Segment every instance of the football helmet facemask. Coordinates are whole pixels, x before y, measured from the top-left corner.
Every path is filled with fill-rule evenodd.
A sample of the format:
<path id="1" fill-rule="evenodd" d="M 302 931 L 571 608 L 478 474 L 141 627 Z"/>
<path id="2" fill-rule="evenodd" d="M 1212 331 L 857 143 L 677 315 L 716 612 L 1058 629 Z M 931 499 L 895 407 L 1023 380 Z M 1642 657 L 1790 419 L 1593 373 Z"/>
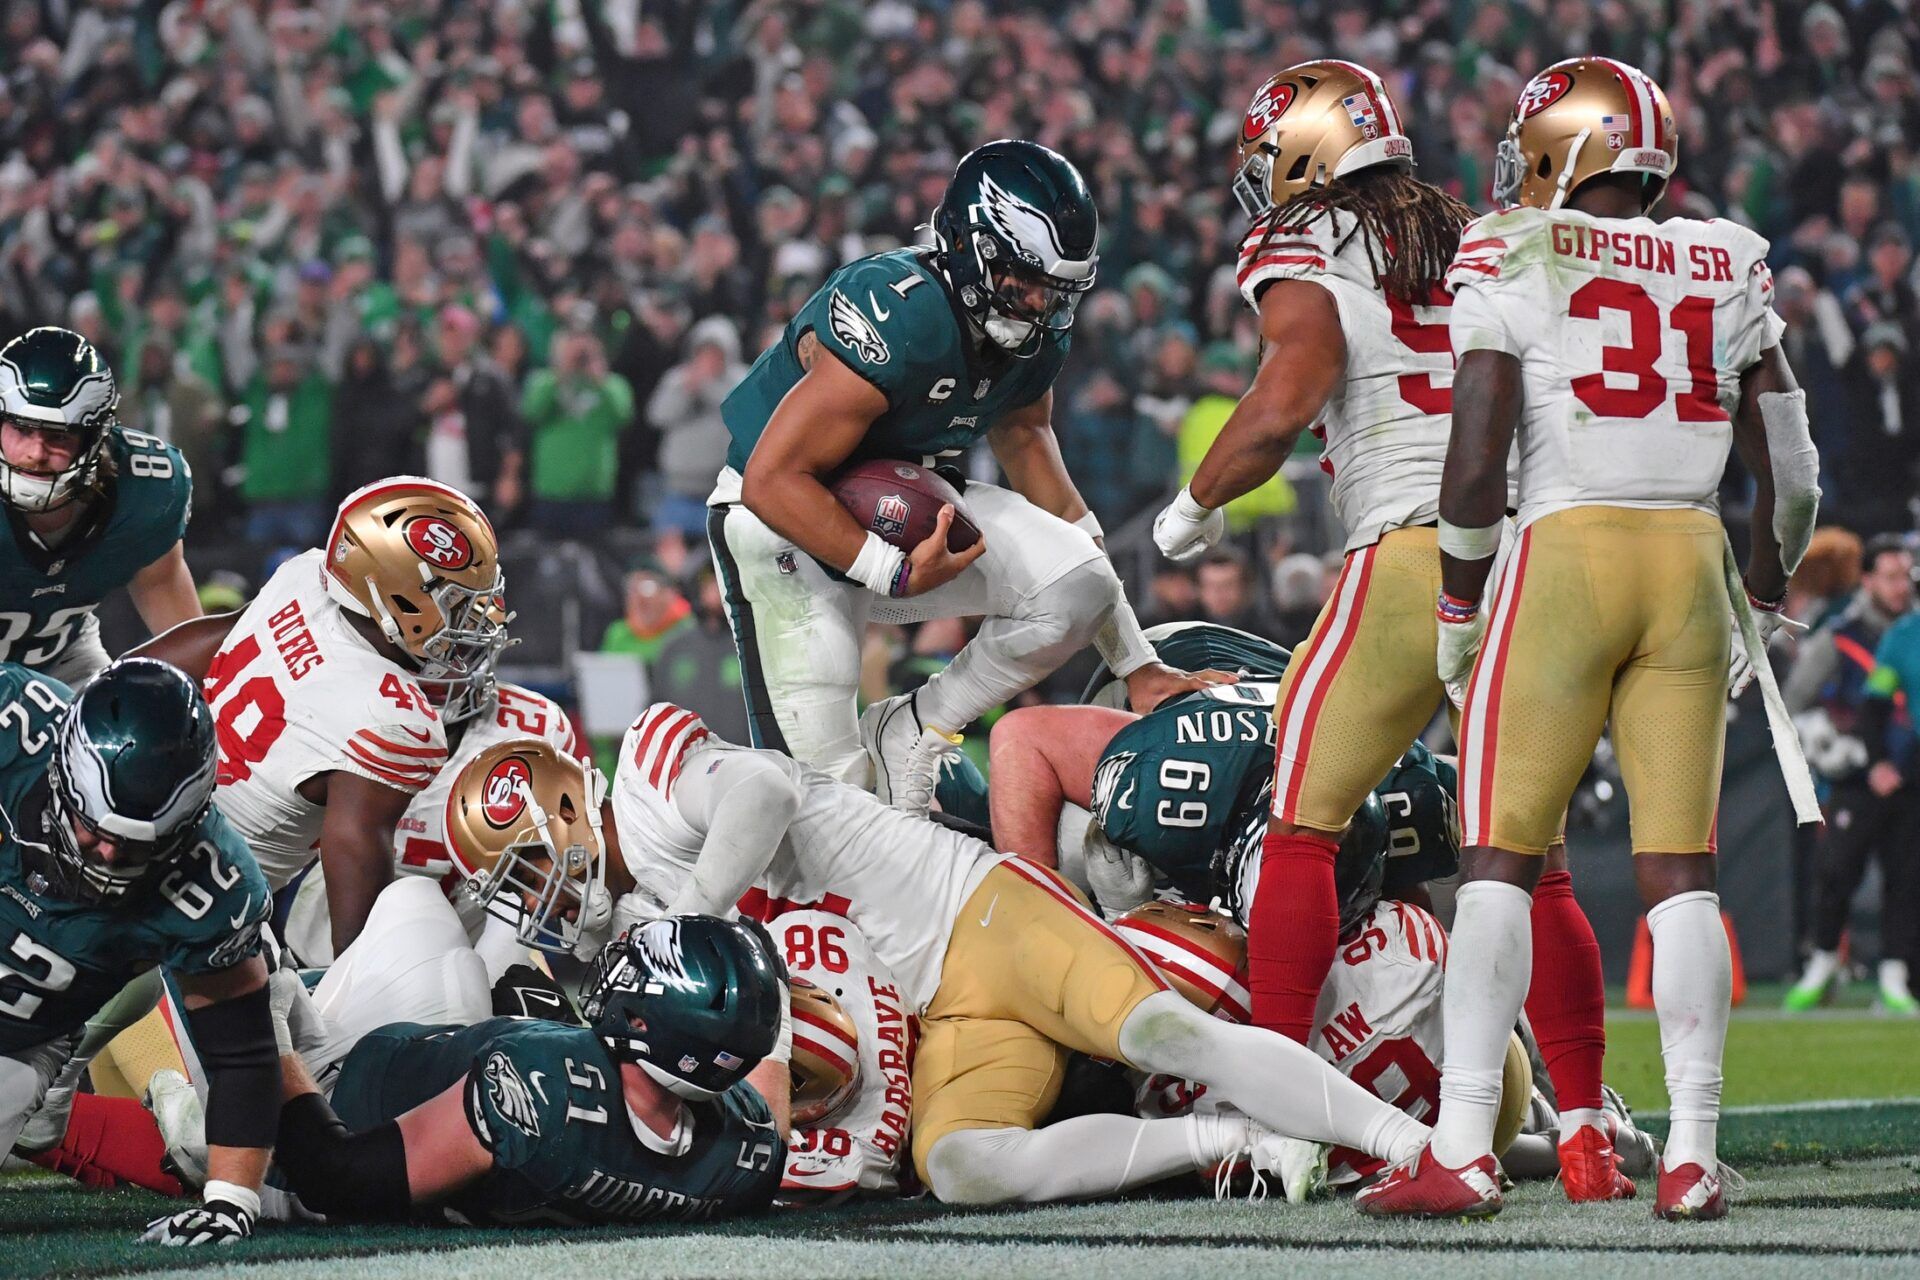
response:
<path id="1" fill-rule="evenodd" d="M 93 344 L 77 332 L 41 326 L 0 347 L 0 419 L 21 430 L 62 433 L 73 438 L 74 451 L 65 468 L 51 472 L 21 469 L 0 453 L 0 499 L 21 512 L 44 512 L 67 504 L 95 483 L 108 432 L 117 422 L 118 391 L 115 376 Z"/>
<path id="2" fill-rule="evenodd" d="M 1413 166 L 1413 146 L 1405 133 L 1396 107 L 1378 75 L 1360 65 L 1332 59 L 1294 65 L 1271 78 L 1256 92 L 1243 118 L 1232 192 L 1249 219 L 1255 219 L 1308 190 L 1369 167 L 1389 163 Z"/>
<path id="3" fill-rule="evenodd" d="M 1037 143 L 1003 139 L 983 145 L 962 158 L 931 221 L 939 251 L 937 261 L 962 309 L 995 345 L 1026 357 L 1036 353 L 1041 333 L 1066 331 L 1072 325 L 1079 297 L 1093 286 L 1097 268 L 1098 213 L 1080 172 L 1061 155 Z"/>
<path id="4" fill-rule="evenodd" d="M 1666 94 L 1652 78 L 1633 66 L 1609 58 L 1587 57 L 1564 60 L 1540 72 L 1523 88 L 1497 154 L 1492 195 L 1497 207 L 1526 206 L 1557 210 L 1583 182 L 1607 174 L 1630 173 L 1642 176 L 1642 208 L 1649 211 L 1660 199 L 1678 161 L 1678 133 Z"/>
<path id="5" fill-rule="evenodd" d="M 496 538 L 488 519 L 470 499 L 452 487 L 421 477 L 397 476 L 370 484 L 348 496 L 339 507 L 326 544 L 325 584 L 330 597 L 349 611 L 374 620 L 387 640 L 409 654 L 424 688 L 443 701 L 442 716 L 449 725 L 460 723 L 492 705 L 499 654 L 508 646 L 504 585 Z"/>
<path id="6" fill-rule="evenodd" d="M 465 888 L 491 915 L 513 925 L 522 944 L 555 954 L 571 953 L 580 939 L 582 922 L 590 915 L 590 899 L 605 895 L 606 847 L 601 817 L 607 782 L 597 768 L 561 754 L 544 741 L 529 739 L 496 744 L 465 764 L 449 792 L 445 817 L 449 858 L 465 878 Z"/>

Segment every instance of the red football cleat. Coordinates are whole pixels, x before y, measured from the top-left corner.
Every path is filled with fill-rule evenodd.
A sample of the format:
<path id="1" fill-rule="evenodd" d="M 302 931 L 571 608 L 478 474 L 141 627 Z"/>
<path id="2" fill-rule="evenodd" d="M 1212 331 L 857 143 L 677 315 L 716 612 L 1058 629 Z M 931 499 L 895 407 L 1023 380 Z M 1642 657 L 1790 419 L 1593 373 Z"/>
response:
<path id="1" fill-rule="evenodd" d="M 1708 1171 L 1696 1163 L 1687 1163 L 1675 1169 L 1660 1168 L 1655 1216 L 1668 1221 L 1695 1220 L 1715 1220 L 1726 1217 L 1728 1209 L 1718 1171 Z"/>
<path id="2" fill-rule="evenodd" d="M 1485 1218 L 1498 1213 L 1503 1205 L 1497 1163 L 1491 1153 L 1455 1170 L 1441 1165 L 1432 1157 L 1430 1145 L 1410 1160 L 1390 1169 L 1380 1181 L 1360 1191 L 1355 1198 L 1359 1209 L 1368 1216 L 1427 1218 Z"/>
<path id="3" fill-rule="evenodd" d="M 1580 1125 L 1572 1136 L 1559 1144 L 1560 1180 L 1568 1200 L 1573 1203 L 1631 1199 L 1636 1195 L 1635 1184 L 1620 1171 L 1612 1142 L 1604 1132 L 1591 1125 Z"/>

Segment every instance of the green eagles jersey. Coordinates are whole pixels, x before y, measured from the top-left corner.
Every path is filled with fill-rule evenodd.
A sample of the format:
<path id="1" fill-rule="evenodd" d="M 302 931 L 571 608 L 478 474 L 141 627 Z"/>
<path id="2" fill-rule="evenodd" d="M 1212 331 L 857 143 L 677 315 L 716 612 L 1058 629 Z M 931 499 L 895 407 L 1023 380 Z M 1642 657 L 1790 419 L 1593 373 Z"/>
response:
<path id="1" fill-rule="evenodd" d="M 72 695 L 64 685 L 14 664 L 0 664 L 0 953 L 0 1053 L 18 1052 L 77 1030 L 131 980 L 157 965 L 188 976 L 226 968 L 260 952 L 259 932 L 272 907 L 266 883 L 243 839 L 214 807 L 203 820 L 194 846 L 166 873 L 156 874 L 130 898 L 104 905 L 82 903 L 51 895 L 44 880 L 23 862 L 22 839 L 39 845 L 45 775 L 59 716 Z"/>
<path id="2" fill-rule="evenodd" d="M 1091 813 L 1109 840 L 1145 859 L 1189 901 L 1206 903 L 1213 895 L 1210 867 L 1239 827 L 1273 769 L 1276 730 L 1272 711 L 1275 683 L 1245 681 L 1198 691 L 1168 702 L 1120 730 L 1103 751 L 1094 778 Z"/>
<path id="3" fill-rule="evenodd" d="M 1459 870 L 1460 828 L 1457 805 L 1458 773 L 1452 761 L 1439 757 L 1417 740 L 1376 788 L 1389 820 L 1389 855 L 1382 892 L 1385 897 L 1396 897 L 1427 881 L 1451 876 Z"/>
<path id="4" fill-rule="evenodd" d="M 1260 845 L 1274 760 L 1275 730 L 1272 712 L 1278 683 L 1243 679 L 1239 684 L 1190 693 L 1125 726 L 1107 745 L 1097 766 L 1092 795 L 1092 816 L 1111 842 L 1145 859 L 1189 901 L 1205 903 L 1221 888 L 1210 873 L 1220 858 L 1229 882 L 1238 878 L 1232 863 Z M 1389 897 L 1458 871 L 1460 849 L 1455 767 L 1416 741 L 1376 788 L 1389 820 L 1389 858 L 1383 893 Z"/>
<path id="5" fill-rule="evenodd" d="M 1276 682 L 1290 662 L 1290 651 L 1269 639 L 1235 628 L 1208 621 L 1163 623 L 1145 630 L 1144 635 L 1153 645 L 1161 662 L 1184 671 L 1219 670 Z M 1102 662 L 1091 676 L 1080 701 L 1124 708 L 1126 704 L 1124 685 L 1118 683 Z"/>
<path id="6" fill-rule="evenodd" d="M 475 1136 L 494 1158 L 494 1169 L 447 1202 L 452 1215 L 476 1223 L 548 1222 L 566 1225 L 702 1220 L 765 1208 L 780 1185 L 786 1148 L 763 1098 L 744 1082 L 711 1101 L 685 1103 L 691 1126 L 690 1144 L 679 1156 L 658 1153 L 639 1142 L 625 1103 L 619 1067 L 590 1029 L 543 1020 L 499 1017 L 464 1028 L 397 1023 L 362 1037 L 345 1060 L 331 1099 L 337 1115 L 355 1132 L 378 1127 L 464 1080 L 467 1119 Z"/>
<path id="7" fill-rule="evenodd" d="M 192 485 L 190 472 L 180 451 L 154 437 L 118 426 L 110 431 L 104 452 L 113 460 L 117 473 L 91 511 L 79 518 L 88 526 L 51 551 L 39 546 L 19 512 L 6 508 L 8 531 L 0 541 L 0 659 L 43 670 L 58 659 L 102 600 L 180 541 L 190 516 Z"/>
<path id="8" fill-rule="evenodd" d="M 740 472 L 779 402 L 803 375 L 798 346 L 807 333 L 886 396 L 888 408 L 873 422 L 849 461 L 878 457 L 918 459 L 962 451 L 976 442 L 1004 413 L 1035 401 L 1050 389 L 1066 357 L 1070 341 L 1066 333 L 1046 334 L 1032 358 L 976 353 L 962 316 L 955 310 L 927 249 L 901 249 L 859 259 L 835 272 L 787 325 L 779 341 L 763 353 L 726 399 L 721 412 L 732 438 L 727 463 Z"/>

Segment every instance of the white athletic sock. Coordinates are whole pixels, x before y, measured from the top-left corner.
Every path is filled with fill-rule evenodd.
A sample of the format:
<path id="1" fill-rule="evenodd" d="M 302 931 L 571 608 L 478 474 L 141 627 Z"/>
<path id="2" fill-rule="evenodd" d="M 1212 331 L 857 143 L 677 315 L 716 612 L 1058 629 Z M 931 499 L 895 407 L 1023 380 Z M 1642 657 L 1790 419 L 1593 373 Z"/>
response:
<path id="1" fill-rule="evenodd" d="M 1882 991 L 1904 996 L 1910 995 L 1909 982 L 1909 967 L 1905 961 L 1897 959 L 1883 959 L 1878 966 L 1878 985 Z"/>
<path id="2" fill-rule="evenodd" d="M 1583 1126 L 1591 1126 L 1604 1133 L 1608 1132 L 1605 1111 L 1598 1109 L 1581 1109 L 1575 1108 L 1560 1112 L 1558 1120 L 1558 1136 L 1560 1141 L 1564 1142 L 1573 1136 L 1577 1129 Z"/>
<path id="3" fill-rule="evenodd" d="M 1816 949 L 1809 956 L 1805 970 L 1796 985 L 1803 988 L 1820 988 L 1826 986 L 1840 969 L 1840 959 L 1837 952 Z"/>
<path id="4" fill-rule="evenodd" d="M 1731 967 L 1729 947 L 1715 892 L 1697 891 L 1669 897 L 1646 913 L 1653 945 L 1652 993 L 1660 1026 L 1671 1120 L 1662 1165 L 1670 1170 L 1693 1162 L 1710 1171 L 1716 1167 L 1716 1138 L 1722 1082 L 1722 1055 L 1730 1015 Z"/>
<path id="5" fill-rule="evenodd" d="M 1456 894 L 1456 916 L 1450 944 L 1443 998 L 1444 1048 L 1440 1112 L 1431 1144 L 1434 1157 L 1443 1166 L 1456 1169 L 1490 1153 L 1500 1099 L 1506 1048 L 1530 985 L 1532 965 L 1531 895 L 1527 889 L 1500 881 L 1476 880 L 1463 885 Z"/>
<path id="6" fill-rule="evenodd" d="M 1244 1117 L 1213 1114 L 1154 1120 L 1109 1114 L 1079 1116 L 1038 1130 L 1004 1129 L 955 1131 L 939 1139 L 927 1162 L 935 1196 L 950 1204 L 986 1204 L 1107 1196 L 1179 1174 L 1208 1168 L 1248 1144 L 1249 1127 Z"/>
<path id="7" fill-rule="evenodd" d="M 1303 1046 L 1270 1031 L 1227 1023 L 1203 1014 L 1179 994 L 1166 990 L 1140 1002 L 1122 1025 L 1117 1041 L 1125 1061 L 1140 1069 L 1205 1082 L 1239 1110 L 1282 1135 L 1351 1147 L 1394 1163 L 1415 1154 L 1427 1139 L 1428 1127 L 1374 1097 Z"/>

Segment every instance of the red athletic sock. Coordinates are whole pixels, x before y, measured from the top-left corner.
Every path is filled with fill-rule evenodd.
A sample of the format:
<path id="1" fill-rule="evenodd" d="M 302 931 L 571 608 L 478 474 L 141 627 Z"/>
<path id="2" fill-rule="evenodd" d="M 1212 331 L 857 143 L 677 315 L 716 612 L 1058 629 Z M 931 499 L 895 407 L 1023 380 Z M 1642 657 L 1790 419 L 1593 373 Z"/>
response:
<path id="1" fill-rule="evenodd" d="M 1339 910 L 1335 886 L 1336 839 L 1314 831 L 1280 834 L 1269 831 L 1263 843 L 1261 872 L 1249 916 L 1248 962 L 1253 1023 L 1305 1044 L 1310 1037 L 1320 989 L 1330 969 L 1338 939 Z"/>
<path id="2" fill-rule="evenodd" d="M 1588 919 L 1574 896 L 1568 871 L 1545 872 L 1535 890 L 1532 909 L 1533 973 L 1525 1008 L 1561 1110 L 1600 1108 L 1605 1035 L 1604 1015 L 1605 997 L 1600 948 Z"/>
<path id="3" fill-rule="evenodd" d="M 166 1152 L 165 1143 L 151 1114 L 136 1099 L 77 1094 L 65 1134 L 59 1145 L 30 1157 L 33 1163 L 74 1178 L 93 1189 L 109 1188 L 124 1182 L 176 1197 L 186 1194 L 180 1182 L 161 1165 Z"/>

